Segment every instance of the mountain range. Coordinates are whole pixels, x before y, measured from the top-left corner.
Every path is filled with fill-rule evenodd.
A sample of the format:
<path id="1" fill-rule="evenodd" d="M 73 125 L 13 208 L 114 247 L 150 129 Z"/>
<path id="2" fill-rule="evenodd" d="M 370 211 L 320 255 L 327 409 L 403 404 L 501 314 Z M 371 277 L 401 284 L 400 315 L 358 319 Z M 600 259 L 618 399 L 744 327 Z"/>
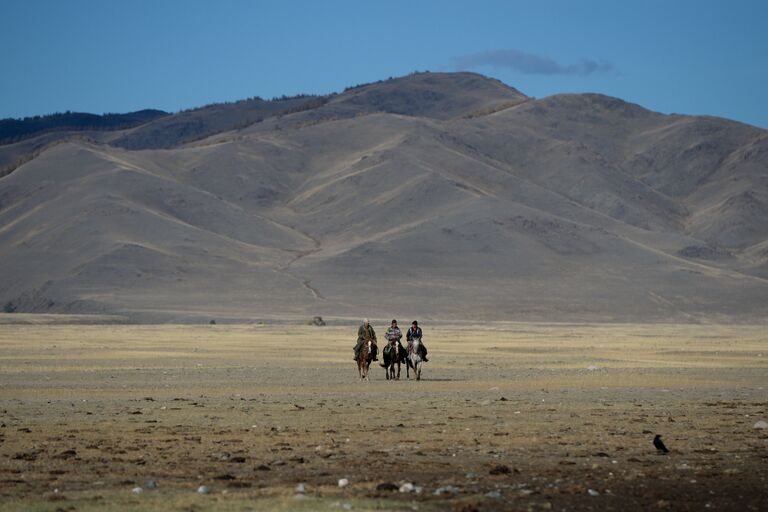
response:
<path id="1" fill-rule="evenodd" d="M 349 88 L 339 94 L 244 100 L 171 114 L 160 113 L 127 128 L 44 131 L 0 147 L 0 295 L 7 312 L 118 314 L 137 322 L 252 321 L 262 319 L 304 319 L 312 315 L 466 321 L 507 320 L 591 322 L 763 322 L 768 312 L 768 131 L 715 117 L 660 114 L 613 97 L 596 94 L 562 94 L 536 99 L 496 80 L 472 73 L 417 73 Z"/>

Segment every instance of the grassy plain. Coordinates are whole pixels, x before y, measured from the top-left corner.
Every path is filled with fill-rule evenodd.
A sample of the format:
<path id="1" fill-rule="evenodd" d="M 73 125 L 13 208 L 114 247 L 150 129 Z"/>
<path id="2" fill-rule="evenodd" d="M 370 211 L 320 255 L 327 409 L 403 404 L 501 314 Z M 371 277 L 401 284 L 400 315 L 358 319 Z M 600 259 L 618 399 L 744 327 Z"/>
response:
<path id="1" fill-rule="evenodd" d="M 768 429 L 754 429 L 755 422 L 768 419 L 768 333 L 764 326 L 616 325 L 499 323 L 482 325 L 424 326 L 431 357 L 420 381 L 385 382 L 383 369 L 372 366 L 372 381 L 360 383 L 351 353 L 357 325 L 327 327 L 232 325 L 192 326 L 80 325 L 0 325 L 0 510 L 499 510 L 764 510 L 768 505 Z M 377 490 L 381 483 L 408 483 L 421 487 L 421 493 Z M 659 456 L 651 444 L 654 433 L 661 433 L 672 453 Z M 210 487 L 210 494 L 195 493 L 200 484 Z M 305 483 L 306 493 L 295 493 L 297 483 Z M 336 485 L 341 477 L 350 480 L 347 488 Z M 146 481 L 155 479 L 158 489 L 147 489 Z"/>

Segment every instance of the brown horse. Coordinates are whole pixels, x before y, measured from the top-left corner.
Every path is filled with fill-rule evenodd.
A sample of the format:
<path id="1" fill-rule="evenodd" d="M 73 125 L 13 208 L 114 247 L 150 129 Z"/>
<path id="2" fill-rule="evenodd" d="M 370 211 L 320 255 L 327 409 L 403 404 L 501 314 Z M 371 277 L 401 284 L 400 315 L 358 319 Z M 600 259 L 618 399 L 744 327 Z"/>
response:
<path id="1" fill-rule="evenodd" d="M 395 339 L 389 342 L 389 350 L 384 352 L 383 356 L 384 360 L 383 366 L 385 370 L 386 380 L 400 380 L 401 364 L 404 360 L 403 354 L 401 354 L 400 345 L 397 339 Z M 397 370 L 395 374 L 395 365 L 397 365 Z"/>
<path id="2" fill-rule="evenodd" d="M 369 368 L 373 358 L 372 353 L 372 348 L 373 340 L 370 338 L 366 338 L 363 343 L 358 354 L 357 361 L 360 378 L 369 381 Z"/>

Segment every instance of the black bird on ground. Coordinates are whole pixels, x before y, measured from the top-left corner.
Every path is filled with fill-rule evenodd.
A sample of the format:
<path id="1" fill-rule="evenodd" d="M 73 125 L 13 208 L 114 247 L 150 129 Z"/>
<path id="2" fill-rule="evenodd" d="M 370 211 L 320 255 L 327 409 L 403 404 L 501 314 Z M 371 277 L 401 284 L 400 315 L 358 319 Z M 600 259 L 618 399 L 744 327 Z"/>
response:
<path id="1" fill-rule="evenodd" d="M 654 447 L 658 450 L 658 452 L 666 454 L 667 453 L 669 453 L 669 451 L 661 439 L 661 435 L 657 434 L 653 439 L 653 443 Z"/>

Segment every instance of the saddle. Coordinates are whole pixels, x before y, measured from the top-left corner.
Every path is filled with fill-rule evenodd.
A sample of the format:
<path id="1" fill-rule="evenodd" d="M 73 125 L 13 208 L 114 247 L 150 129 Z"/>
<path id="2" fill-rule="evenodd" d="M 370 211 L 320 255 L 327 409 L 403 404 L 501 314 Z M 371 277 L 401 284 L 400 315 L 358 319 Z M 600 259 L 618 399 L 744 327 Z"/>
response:
<path id="1" fill-rule="evenodd" d="M 400 354 L 400 359 L 403 360 L 407 357 L 407 352 L 398 341 L 389 341 L 386 345 L 383 351 L 384 359 L 385 364 L 388 364 L 391 359 L 393 354 L 392 352 L 393 348 L 398 347 Z"/>
<path id="2" fill-rule="evenodd" d="M 407 354 L 409 355 L 413 353 L 414 349 L 414 345 L 412 340 L 407 342 Z M 424 347 L 421 343 L 419 346 L 419 355 L 423 357 L 424 357 Z"/>

